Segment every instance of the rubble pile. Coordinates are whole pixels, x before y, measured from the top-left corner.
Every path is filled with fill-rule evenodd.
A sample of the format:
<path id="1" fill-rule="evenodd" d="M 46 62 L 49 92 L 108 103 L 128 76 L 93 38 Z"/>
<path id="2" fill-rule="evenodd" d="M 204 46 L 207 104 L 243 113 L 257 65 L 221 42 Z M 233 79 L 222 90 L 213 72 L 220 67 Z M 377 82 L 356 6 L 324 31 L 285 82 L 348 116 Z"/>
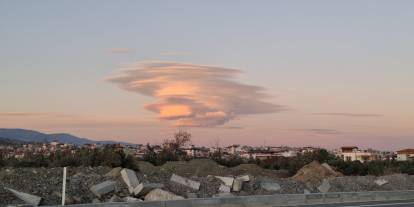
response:
<path id="1" fill-rule="evenodd" d="M 221 166 L 210 160 L 193 160 L 188 162 L 170 162 L 162 166 L 157 167 L 145 162 L 139 163 L 139 171 L 123 168 L 93 167 L 78 167 L 68 168 L 66 195 L 66 204 L 86 203 L 121 202 L 133 202 L 198 198 L 280 194 L 296 194 L 322 192 L 372 191 L 383 190 L 401 190 L 414 189 L 414 176 L 398 174 L 378 177 L 372 176 L 364 176 L 344 177 L 333 169 L 329 165 L 313 162 L 299 170 L 297 174 L 290 178 L 286 178 L 277 171 L 265 170 L 253 165 L 244 165 L 233 168 L 228 168 Z M 62 168 L 6 168 L 0 170 L 0 207 L 12 204 L 49 205 L 56 205 L 61 203 Z"/>

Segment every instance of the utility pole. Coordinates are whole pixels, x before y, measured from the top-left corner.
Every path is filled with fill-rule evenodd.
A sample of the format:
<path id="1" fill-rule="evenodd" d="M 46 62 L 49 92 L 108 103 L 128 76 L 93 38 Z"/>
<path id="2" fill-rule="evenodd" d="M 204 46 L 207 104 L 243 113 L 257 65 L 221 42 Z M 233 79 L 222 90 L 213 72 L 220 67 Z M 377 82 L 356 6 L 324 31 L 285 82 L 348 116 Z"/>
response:
<path id="1" fill-rule="evenodd" d="M 62 206 L 66 205 L 65 204 L 65 198 L 66 194 L 65 196 L 66 183 L 67 171 L 67 167 L 64 167 L 63 170 L 63 178 L 62 193 Z"/>

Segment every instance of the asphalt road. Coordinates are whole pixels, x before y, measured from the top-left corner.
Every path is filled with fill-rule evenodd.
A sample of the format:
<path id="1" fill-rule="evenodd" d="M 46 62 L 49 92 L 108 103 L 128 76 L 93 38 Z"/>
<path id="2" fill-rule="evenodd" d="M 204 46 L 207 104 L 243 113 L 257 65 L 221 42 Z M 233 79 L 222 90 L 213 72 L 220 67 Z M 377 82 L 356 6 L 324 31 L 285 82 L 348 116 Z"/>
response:
<path id="1" fill-rule="evenodd" d="M 403 201 L 397 201 L 377 202 L 366 202 L 362 203 L 334 204 L 328 204 L 308 205 L 302 205 L 299 207 L 414 207 L 414 200 L 407 200 Z"/>

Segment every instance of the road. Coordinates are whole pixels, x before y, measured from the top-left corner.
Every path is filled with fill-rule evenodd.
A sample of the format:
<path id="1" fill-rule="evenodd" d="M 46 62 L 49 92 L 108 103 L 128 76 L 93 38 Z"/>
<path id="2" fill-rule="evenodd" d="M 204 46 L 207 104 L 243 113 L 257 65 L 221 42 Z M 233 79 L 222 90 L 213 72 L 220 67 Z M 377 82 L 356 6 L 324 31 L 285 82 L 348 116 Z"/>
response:
<path id="1" fill-rule="evenodd" d="M 414 207 L 414 200 L 407 200 L 403 201 L 396 201 L 376 202 L 366 202 L 362 203 L 334 204 L 327 204 L 307 205 L 300 205 L 300 207 Z"/>

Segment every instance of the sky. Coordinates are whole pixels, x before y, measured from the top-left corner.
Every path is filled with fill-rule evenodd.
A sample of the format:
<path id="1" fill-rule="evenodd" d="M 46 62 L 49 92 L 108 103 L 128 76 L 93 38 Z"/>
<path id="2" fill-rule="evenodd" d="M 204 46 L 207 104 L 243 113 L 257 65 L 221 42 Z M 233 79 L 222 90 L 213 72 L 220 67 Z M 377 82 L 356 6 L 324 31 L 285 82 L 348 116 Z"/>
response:
<path id="1" fill-rule="evenodd" d="M 334 148 L 346 145 L 356 145 L 362 148 L 395 149 L 414 147 L 414 1 L 353 1 L 214 1 L 156 1 L 103 1 L 99 0 L 81 1 L 14 1 L 0 0 L 0 128 L 26 128 L 48 133 L 63 132 L 98 140 L 108 139 L 138 143 L 160 143 L 181 128 L 192 133 L 192 142 L 197 145 L 223 145 L 237 144 L 258 146 L 265 145 L 316 146 Z"/>

